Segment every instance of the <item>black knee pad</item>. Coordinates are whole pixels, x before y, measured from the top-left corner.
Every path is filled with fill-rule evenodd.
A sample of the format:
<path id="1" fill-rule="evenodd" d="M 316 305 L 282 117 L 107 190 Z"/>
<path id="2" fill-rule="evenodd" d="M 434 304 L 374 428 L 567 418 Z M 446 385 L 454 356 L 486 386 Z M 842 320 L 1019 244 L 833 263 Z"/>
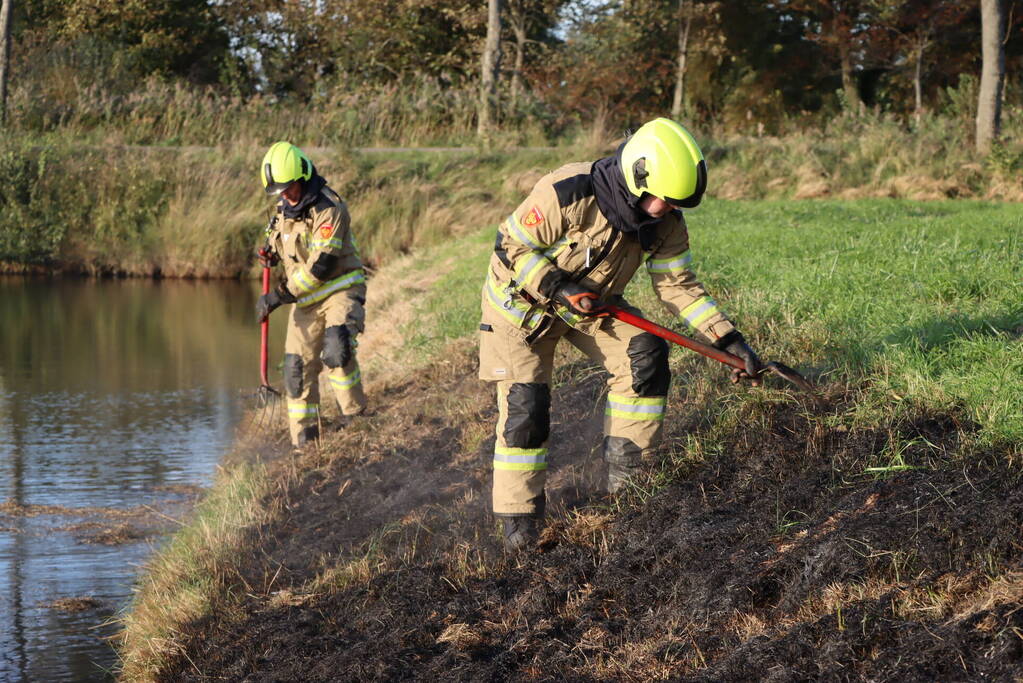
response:
<path id="1" fill-rule="evenodd" d="M 658 397 L 667 395 L 671 377 L 668 362 L 669 345 L 661 338 L 649 333 L 644 333 L 635 337 L 630 341 L 627 352 L 631 363 L 632 386 L 637 395 L 643 397 Z"/>
<path id="2" fill-rule="evenodd" d="M 627 438 L 615 436 L 606 436 L 604 443 L 604 456 L 607 463 L 628 466 L 633 466 L 638 465 L 641 461 L 642 449 L 635 443 Z"/>
<path id="3" fill-rule="evenodd" d="M 511 386 L 508 396 L 508 412 L 505 423 L 503 435 L 506 445 L 515 448 L 540 448 L 549 436 L 550 390 L 548 384 L 538 383 L 516 383 Z"/>
<path id="4" fill-rule="evenodd" d="M 351 351 L 350 334 L 348 328 L 343 325 L 327 327 L 324 333 L 324 342 L 321 357 L 325 365 L 329 368 L 336 368 L 343 367 L 349 363 L 352 355 Z"/>
<path id="5" fill-rule="evenodd" d="M 294 354 L 285 354 L 283 368 L 285 390 L 291 398 L 297 398 L 301 395 L 303 388 L 303 361 L 300 355 Z"/>

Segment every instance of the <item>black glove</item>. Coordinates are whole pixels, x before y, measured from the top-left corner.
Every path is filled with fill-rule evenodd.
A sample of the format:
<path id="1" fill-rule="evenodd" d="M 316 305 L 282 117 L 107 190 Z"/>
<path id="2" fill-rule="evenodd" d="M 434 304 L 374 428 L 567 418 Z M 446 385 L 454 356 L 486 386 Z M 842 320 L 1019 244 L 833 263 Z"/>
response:
<path id="1" fill-rule="evenodd" d="M 280 262 L 280 258 L 274 250 L 268 244 L 260 248 L 257 253 L 259 262 L 265 267 L 271 267 L 275 266 Z"/>
<path id="2" fill-rule="evenodd" d="M 297 300 L 288 290 L 285 283 L 282 282 L 271 292 L 261 295 L 257 301 L 256 308 L 257 322 L 262 322 L 277 308 L 283 304 L 289 303 L 293 303 Z"/>
<path id="3" fill-rule="evenodd" d="M 572 312 L 576 314 L 589 316 L 598 315 L 604 310 L 605 305 L 599 298 L 597 294 L 570 280 L 565 280 L 559 284 L 553 293 L 552 297 L 555 301 L 564 305 Z"/>
<path id="4" fill-rule="evenodd" d="M 733 330 L 715 342 L 714 346 L 742 359 L 745 364 L 745 370 L 733 369 L 732 383 L 736 383 L 741 379 L 752 379 L 754 386 L 759 385 L 759 375 L 763 370 L 763 366 L 757 355 L 748 345 L 743 337 L 737 330 Z"/>

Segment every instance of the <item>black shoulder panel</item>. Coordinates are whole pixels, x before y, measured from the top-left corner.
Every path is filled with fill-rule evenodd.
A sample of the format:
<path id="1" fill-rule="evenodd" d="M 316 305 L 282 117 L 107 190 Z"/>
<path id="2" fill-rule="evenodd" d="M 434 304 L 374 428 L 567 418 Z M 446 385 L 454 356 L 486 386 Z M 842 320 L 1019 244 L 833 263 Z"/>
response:
<path id="1" fill-rule="evenodd" d="M 593 188 L 590 174 L 578 174 L 578 175 L 563 179 L 553 184 L 557 196 L 560 207 L 566 207 L 582 199 L 593 195 Z"/>
<path id="2" fill-rule="evenodd" d="M 339 205 L 343 203 L 343 199 L 338 193 L 328 186 L 324 186 L 324 187 L 321 191 L 321 195 L 326 197 L 333 202 Z"/>
<path id="3" fill-rule="evenodd" d="M 339 199 L 335 193 L 328 193 L 322 190 L 319 196 L 313 206 L 317 211 L 323 211 L 332 209 L 340 206 L 340 202 Z"/>
<path id="4" fill-rule="evenodd" d="M 513 269 L 513 265 L 507 255 L 506 249 L 503 245 L 503 234 L 498 230 L 496 237 L 494 251 L 502 263 L 509 269 Z"/>

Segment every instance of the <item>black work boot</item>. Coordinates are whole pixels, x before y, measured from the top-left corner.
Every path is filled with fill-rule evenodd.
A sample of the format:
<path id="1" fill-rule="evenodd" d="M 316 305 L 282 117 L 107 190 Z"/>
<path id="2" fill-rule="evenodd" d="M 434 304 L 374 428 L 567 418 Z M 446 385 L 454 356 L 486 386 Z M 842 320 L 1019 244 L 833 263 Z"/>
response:
<path id="1" fill-rule="evenodd" d="M 541 517 L 534 515 L 522 515 L 501 517 L 505 549 L 511 553 L 522 549 L 527 549 L 535 545 L 539 537 L 539 525 Z"/>
<path id="2" fill-rule="evenodd" d="M 498 515 L 501 519 L 505 551 L 513 552 L 534 547 L 539 538 L 541 524 L 545 514 L 546 502 L 545 491 L 531 501 L 534 513 L 505 515 Z"/>
<path id="3" fill-rule="evenodd" d="M 302 429 L 298 434 L 297 443 L 292 443 L 292 455 L 301 456 L 307 447 L 317 442 L 319 438 L 319 428 L 316 426 L 312 426 Z"/>
<path id="4" fill-rule="evenodd" d="M 608 462 L 608 468 L 607 489 L 609 494 L 614 494 L 619 492 L 630 482 L 634 480 L 639 468 L 637 466 Z"/>
<path id="5" fill-rule="evenodd" d="M 622 437 L 608 436 L 604 442 L 604 457 L 608 467 L 607 489 L 609 494 L 614 494 L 622 490 L 626 484 L 633 480 L 640 471 L 642 450 L 630 440 Z"/>
<path id="6" fill-rule="evenodd" d="M 312 443 L 315 443 L 319 438 L 319 430 L 318 426 L 309 426 L 301 430 L 298 434 L 298 443 L 294 445 L 298 448 L 301 448 Z"/>

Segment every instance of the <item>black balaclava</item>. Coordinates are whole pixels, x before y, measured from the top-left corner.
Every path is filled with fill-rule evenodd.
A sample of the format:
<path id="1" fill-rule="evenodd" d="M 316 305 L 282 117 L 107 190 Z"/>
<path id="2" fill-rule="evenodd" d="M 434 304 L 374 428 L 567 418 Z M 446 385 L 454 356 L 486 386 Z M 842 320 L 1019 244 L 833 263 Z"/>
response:
<path id="1" fill-rule="evenodd" d="M 313 166 L 311 178 L 307 181 L 301 181 L 303 190 L 303 194 L 299 202 L 293 206 L 285 199 L 281 198 L 282 211 L 285 217 L 289 219 L 296 219 L 303 218 L 308 208 L 316 202 L 321 190 L 325 187 L 326 183 L 325 179 L 317 173 Z"/>
<path id="2" fill-rule="evenodd" d="M 624 142 L 614 154 L 594 162 L 591 168 L 591 174 L 596 200 L 600 211 L 615 229 L 638 238 L 643 249 L 648 250 L 652 248 L 658 226 L 663 218 L 653 218 L 638 207 L 639 198 L 632 194 L 627 187 L 621 166 L 620 157 Z"/>

